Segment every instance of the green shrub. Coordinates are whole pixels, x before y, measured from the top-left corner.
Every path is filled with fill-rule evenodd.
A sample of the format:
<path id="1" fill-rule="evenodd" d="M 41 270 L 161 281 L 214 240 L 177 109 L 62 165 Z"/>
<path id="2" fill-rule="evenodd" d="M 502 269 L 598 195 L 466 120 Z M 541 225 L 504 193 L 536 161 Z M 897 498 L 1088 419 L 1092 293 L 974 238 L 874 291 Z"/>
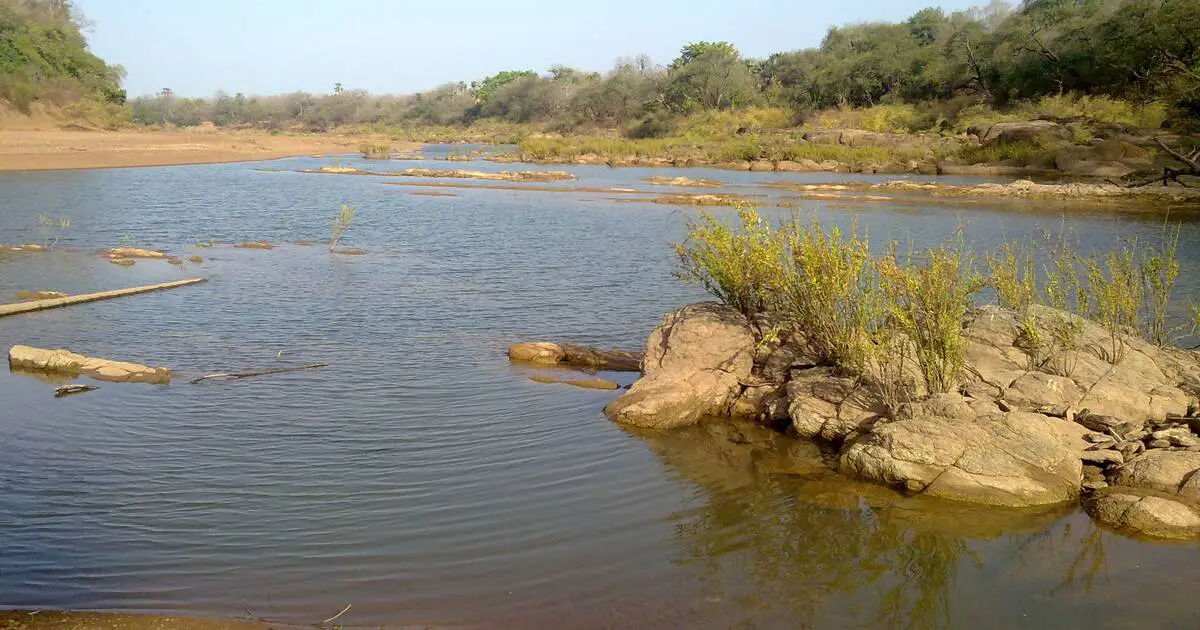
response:
<path id="1" fill-rule="evenodd" d="M 982 278 L 975 270 L 973 259 L 959 237 L 958 244 L 928 248 L 922 254 L 923 262 L 915 262 L 911 252 L 904 263 L 897 259 L 894 248 L 876 263 L 894 326 L 910 340 L 915 358 L 927 390 L 931 394 L 952 392 L 958 388 L 965 364 L 967 343 L 964 334 L 964 321 L 976 294 L 984 285 Z"/>
<path id="2" fill-rule="evenodd" d="M 331 230 L 330 247 L 330 251 L 334 251 L 338 243 L 350 225 L 357 213 L 357 208 L 344 203 L 340 205 L 338 214 L 335 216 Z"/>
<path id="3" fill-rule="evenodd" d="M 362 155 L 365 159 L 390 159 L 392 151 L 392 146 L 385 144 L 367 142 L 360 145 L 359 150 Z"/>
<path id="4" fill-rule="evenodd" d="M 713 215 L 706 213 L 697 221 L 689 221 L 687 227 L 688 236 L 685 242 L 673 245 L 680 261 L 679 278 L 702 287 L 716 298 L 750 318 L 770 308 L 781 285 L 781 266 L 784 255 L 784 242 L 781 233 L 760 217 L 753 207 L 739 204 L 737 211 L 741 226 L 739 230 L 718 220 Z"/>
<path id="5" fill-rule="evenodd" d="M 877 319 L 877 313 L 872 309 L 876 282 L 872 274 L 870 248 L 864 233 L 861 237 L 855 224 L 845 234 L 836 226 L 827 231 L 814 216 L 806 224 L 795 219 L 786 233 L 788 256 L 779 302 L 780 311 L 797 331 L 802 332 L 812 351 L 825 362 L 856 375 L 864 372 L 869 356 L 870 333 Z"/>

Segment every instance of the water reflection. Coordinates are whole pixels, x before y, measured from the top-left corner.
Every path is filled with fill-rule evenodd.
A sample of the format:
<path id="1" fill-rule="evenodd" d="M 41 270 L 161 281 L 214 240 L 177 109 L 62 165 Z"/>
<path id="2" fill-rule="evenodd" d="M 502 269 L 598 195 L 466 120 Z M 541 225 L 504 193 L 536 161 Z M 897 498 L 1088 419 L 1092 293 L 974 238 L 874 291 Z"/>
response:
<path id="1" fill-rule="evenodd" d="M 670 433 L 635 431 L 673 473 L 695 484 L 697 506 L 675 514 L 675 563 L 701 582 L 708 601 L 736 604 L 724 622 L 749 627 L 828 627 L 939 628 L 962 627 L 975 618 L 991 619 L 984 627 L 1004 627 L 998 620 L 1014 617 L 1016 593 L 1045 600 L 1039 608 L 1023 610 L 1018 614 L 1057 620 L 1078 601 L 1105 601 L 1117 592 L 1155 590 L 1148 582 L 1115 584 L 1109 579 L 1111 567 L 1125 567 L 1145 560 L 1145 555 L 1130 556 L 1128 542 L 1098 528 L 1073 506 L 1036 510 L 998 510 L 930 500 L 840 478 L 828 468 L 828 456 L 811 444 L 794 441 L 755 426 L 715 422 Z M 1159 612 L 1166 620 L 1195 614 L 1194 604 L 1183 594 L 1165 598 L 1158 594 Z M 1114 621 L 1111 617 L 1088 610 L 1075 613 L 1078 620 Z M 998 587 L 985 600 L 967 596 L 981 588 Z M 1115 540 L 1125 553 L 1110 559 L 1109 547 Z"/>

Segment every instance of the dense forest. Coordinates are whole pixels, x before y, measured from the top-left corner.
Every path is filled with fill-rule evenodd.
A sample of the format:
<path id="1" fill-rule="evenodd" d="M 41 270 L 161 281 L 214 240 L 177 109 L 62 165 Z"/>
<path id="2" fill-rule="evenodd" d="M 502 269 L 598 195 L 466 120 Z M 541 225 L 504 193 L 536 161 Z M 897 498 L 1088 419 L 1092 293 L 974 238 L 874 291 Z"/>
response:
<path id="1" fill-rule="evenodd" d="M 40 101 L 62 106 L 85 100 L 93 100 L 118 105 L 125 104 L 126 94 L 120 85 L 125 71 L 119 66 L 110 65 L 89 51 L 83 33 L 88 23 L 69 0 L 0 0 L 0 98 L 26 113 L 33 102 Z"/>
<path id="2" fill-rule="evenodd" d="M 185 98 L 164 87 L 159 93 L 130 100 L 124 116 L 142 124 L 244 126 L 322 130 L 344 126 L 391 126 L 471 125 L 485 120 L 537 124 L 547 130 L 569 132 L 617 128 L 630 137 L 654 137 L 676 133 L 679 120 L 705 112 L 767 108 L 786 117 L 781 126 L 800 124 L 820 110 L 907 106 L 882 125 L 899 131 L 950 131 L 965 111 L 1011 108 L 1045 99 L 1089 99 L 1135 113 L 1115 117 L 1152 126 L 1192 127 L 1200 122 L 1200 3 L 1196 0 L 1024 0 L 1014 5 L 996 0 L 986 6 L 951 13 L 935 8 L 923 9 L 900 23 L 871 22 L 830 28 L 819 47 L 749 59 L 728 42 L 695 42 L 685 46 L 678 57 L 663 67 L 642 56 L 625 59 L 603 74 L 554 65 L 546 73 L 511 69 L 477 81 L 448 83 L 427 92 L 401 96 L 374 95 L 337 84 L 330 93 L 259 96 L 220 93 L 209 99 Z M 107 65 L 88 51 L 80 29 L 87 24 L 68 0 L 0 0 L 0 96 L 23 108 L 36 99 L 59 100 L 83 94 L 111 103 L 122 103 L 121 68 Z"/>

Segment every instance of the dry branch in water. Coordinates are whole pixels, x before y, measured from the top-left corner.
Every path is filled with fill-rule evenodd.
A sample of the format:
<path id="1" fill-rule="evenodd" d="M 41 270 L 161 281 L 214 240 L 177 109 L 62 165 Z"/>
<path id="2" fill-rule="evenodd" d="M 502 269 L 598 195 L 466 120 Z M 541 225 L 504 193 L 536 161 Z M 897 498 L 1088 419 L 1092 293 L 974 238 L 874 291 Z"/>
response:
<path id="1" fill-rule="evenodd" d="M 257 371 L 230 373 L 218 373 L 210 374 L 191 380 L 190 384 L 199 384 L 207 380 L 217 380 L 222 379 L 233 380 L 252 377 L 293 372 L 328 367 L 328 364 L 322 363 L 302 366 L 283 368 L 275 368 Z"/>

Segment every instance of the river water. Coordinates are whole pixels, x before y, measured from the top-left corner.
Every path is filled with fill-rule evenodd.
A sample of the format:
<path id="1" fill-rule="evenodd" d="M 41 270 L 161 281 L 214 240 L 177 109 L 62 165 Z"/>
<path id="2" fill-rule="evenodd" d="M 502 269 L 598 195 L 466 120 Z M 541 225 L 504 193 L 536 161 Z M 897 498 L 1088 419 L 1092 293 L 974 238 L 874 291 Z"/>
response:
<path id="1" fill-rule="evenodd" d="M 351 626 L 425 624 L 478 627 L 866 627 L 966 627 L 1195 628 L 1200 622 L 1200 545 L 1138 541 L 1099 528 L 1077 509 L 1006 513 L 930 503 L 822 473 L 812 449 L 750 426 L 711 425 L 669 433 L 631 432 L 607 421 L 600 409 L 617 394 L 528 381 L 539 370 L 508 364 L 503 350 L 515 340 L 550 339 L 637 348 L 663 314 L 704 294 L 672 278 L 672 250 L 693 210 L 603 193 L 446 189 L 455 196 L 413 195 L 437 189 L 391 185 L 383 178 L 300 174 L 329 160 L 302 158 L 266 163 L 0 175 L 0 242 L 39 242 L 38 213 L 72 220 L 52 252 L 0 258 L 0 302 L 19 290 L 91 291 L 200 275 L 205 285 L 0 319 L 0 346 L 27 344 L 172 367 L 179 376 L 170 386 L 104 384 L 87 394 L 55 400 L 49 379 L 0 371 L 0 607 L 131 610 L 314 623 L 352 606 L 337 622 Z M 1062 210 L 1038 202 L 1011 205 L 809 202 L 802 211 L 920 245 L 944 239 L 960 227 L 979 248 L 1061 227 Z M 640 178 L 666 174 L 720 179 L 758 194 L 779 195 L 753 185 L 767 180 L 828 181 L 847 176 L 573 166 L 580 179 L 561 186 L 652 188 Z M 1065 220 L 1087 247 L 1162 235 L 1163 216 L 1073 209 Z M 97 257 L 93 250 L 126 243 L 206 258 L 179 268 L 151 260 L 120 268 Z M 344 257 L 290 241 L 327 238 L 329 222 L 342 201 L 361 209 L 345 241 L 368 254 Z M 1200 223 L 1182 224 L 1180 296 L 1200 298 Z M 193 386 L 187 379 L 209 372 L 318 363 L 327 369 Z M 194 246 L 209 240 L 280 242 L 270 251 Z M 369 168 L 446 167 L 446 162 L 396 162 Z M 497 170 L 514 166 L 473 162 L 465 167 Z M 631 375 L 600 374 L 626 385 Z"/>

